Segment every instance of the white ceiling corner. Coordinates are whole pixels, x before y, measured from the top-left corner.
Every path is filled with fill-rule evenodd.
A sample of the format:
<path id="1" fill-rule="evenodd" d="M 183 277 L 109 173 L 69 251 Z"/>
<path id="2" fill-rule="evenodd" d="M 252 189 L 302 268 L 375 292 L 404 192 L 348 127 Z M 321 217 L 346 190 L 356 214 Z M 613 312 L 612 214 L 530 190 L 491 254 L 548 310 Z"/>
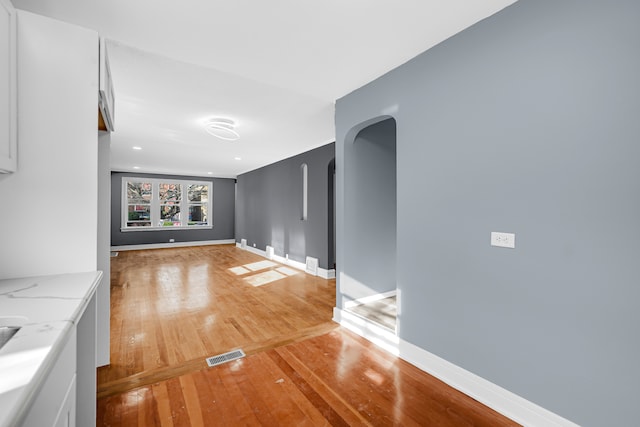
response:
<path id="1" fill-rule="evenodd" d="M 387 72 L 454 34 L 511 4 L 516 0 L 402 0 L 391 3 L 383 0 L 366 0 L 308 2 L 296 0 L 251 1 L 187 0 L 177 3 L 164 0 L 110 0 L 12 0 L 16 7 L 96 30 L 107 39 L 116 96 L 115 131 L 112 135 L 111 165 L 113 170 L 131 170 L 137 165 L 140 172 L 165 173 L 230 177 L 334 141 L 334 101 Z M 219 140 L 206 133 L 198 121 L 212 116 L 236 119 L 240 138 L 236 143 Z M 143 150 L 133 151 L 131 146 L 140 146 Z"/>

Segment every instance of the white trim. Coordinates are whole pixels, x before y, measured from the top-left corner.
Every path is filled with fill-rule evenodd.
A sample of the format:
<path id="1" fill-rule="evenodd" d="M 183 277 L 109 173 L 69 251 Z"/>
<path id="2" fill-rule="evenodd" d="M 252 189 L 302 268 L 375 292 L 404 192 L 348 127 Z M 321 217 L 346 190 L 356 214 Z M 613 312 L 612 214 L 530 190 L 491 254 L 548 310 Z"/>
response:
<path id="1" fill-rule="evenodd" d="M 521 397 L 485 379 L 470 372 L 404 340 L 400 340 L 400 357 L 406 361 L 432 375 L 458 390 L 502 414 L 516 422 L 526 426 L 548 426 L 578 427 L 578 425 Z"/>
<path id="2" fill-rule="evenodd" d="M 162 243 L 149 244 L 133 245 L 111 246 L 111 251 L 121 251 L 135 250 L 156 249 L 165 248 L 182 247 L 203 246 L 214 245 L 234 244 L 236 239 L 227 239 L 225 240 L 214 240 L 202 241 L 184 242 Z"/>
<path id="3" fill-rule="evenodd" d="M 124 233 L 135 232 L 146 232 L 169 231 L 181 231 L 209 229 L 213 229 L 213 225 L 192 225 L 187 227 L 179 226 L 155 227 L 150 226 L 138 227 L 120 228 L 120 232 Z"/>
<path id="4" fill-rule="evenodd" d="M 547 427 L 551 426 L 564 427 L 578 427 L 578 425 L 489 381 L 404 340 L 398 338 L 385 328 L 378 326 L 374 323 L 334 306 L 334 315 L 333 320 L 392 354 L 396 355 L 411 364 L 441 380 L 450 386 L 480 402 L 516 422 L 529 427 Z"/>
<path id="5" fill-rule="evenodd" d="M 278 262 L 295 268 L 305 272 L 306 268 L 306 264 L 304 263 L 289 259 L 290 258 L 278 256 L 274 253 L 272 260 L 274 260 Z"/>
<path id="6" fill-rule="evenodd" d="M 274 253 L 274 248 L 271 246 L 267 245 L 265 250 L 267 259 L 271 259 L 270 260 L 273 258 L 275 251 Z"/>
<path id="7" fill-rule="evenodd" d="M 329 269 L 329 270 L 318 267 L 318 277 L 320 277 L 326 279 L 335 279 L 336 277 L 336 273 L 335 269 Z"/>
<path id="8" fill-rule="evenodd" d="M 263 257 L 267 258 L 266 253 L 266 251 L 261 250 L 255 247 L 252 247 L 247 245 L 245 248 L 246 251 L 250 252 Z"/>
<path id="9" fill-rule="evenodd" d="M 287 265 L 302 271 L 308 274 L 311 274 L 306 271 L 306 264 L 304 263 L 292 260 L 287 257 L 282 257 L 274 253 L 270 258 L 269 253 L 265 250 L 263 250 L 247 245 L 244 249 L 245 250 L 255 254 L 282 264 Z M 326 279 L 332 279 L 336 277 L 334 269 L 329 270 L 318 268 L 318 272 L 316 276 Z M 242 245 L 243 244 L 233 241 L 238 249 L 243 249 Z M 242 242 L 246 242 L 246 239 L 241 239 Z M 271 246 L 267 246 L 268 249 Z"/>
<path id="10" fill-rule="evenodd" d="M 365 297 L 353 300 L 347 301 L 344 304 L 344 308 L 346 309 L 365 304 L 398 295 L 397 294 L 397 290 L 398 289 L 394 290 Z"/>
<path id="11" fill-rule="evenodd" d="M 151 178 L 134 175 L 126 175 L 121 177 L 121 210 L 120 214 L 121 218 L 120 231 L 125 232 L 157 231 L 162 230 L 188 230 L 213 228 L 213 180 L 193 180 L 177 179 L 166 177 Z M 180 208 L 180 225 L 174 225 L 170 227 L 158 226 L 160 222 L 165 222 L 161 219 L 160 212 L 163 204 L 159 198 L 160 192 L 160 184 L 175 184 L 180 186 L 181 190 L 181 199 L 177 204 Z M 147 183 L 151 184 L 151 196 L 148 203 L 129 203 L 127 182 L 142 183 Z M 149 226 L 126 226 L 130 222 L 128 209 L 129 205 L 149 206 Z M 190 206 L 199 206 L 206 206 L 208 215 L 207 224 L 201 225 L 189 225 L 189 210 Z M 208 192 L 208 200 L 205 202 L 195 202 L 189 201 L 188 194 L 188 190 L 190 185 L 206 185 Z"/>

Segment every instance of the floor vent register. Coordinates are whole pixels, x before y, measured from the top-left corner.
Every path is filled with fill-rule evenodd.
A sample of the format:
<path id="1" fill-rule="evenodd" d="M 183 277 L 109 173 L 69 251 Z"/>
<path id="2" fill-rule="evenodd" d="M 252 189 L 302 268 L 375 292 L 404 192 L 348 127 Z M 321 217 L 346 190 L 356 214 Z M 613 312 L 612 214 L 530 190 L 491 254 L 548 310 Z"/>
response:
<path id="1" fill-rule="evenodd" d="M 242 358 L 246 356 L 244 352 L 240 349 L 225 353 L 207 358 L 206 361 L 209 367 L 212 367 L 228 362 Z"/>

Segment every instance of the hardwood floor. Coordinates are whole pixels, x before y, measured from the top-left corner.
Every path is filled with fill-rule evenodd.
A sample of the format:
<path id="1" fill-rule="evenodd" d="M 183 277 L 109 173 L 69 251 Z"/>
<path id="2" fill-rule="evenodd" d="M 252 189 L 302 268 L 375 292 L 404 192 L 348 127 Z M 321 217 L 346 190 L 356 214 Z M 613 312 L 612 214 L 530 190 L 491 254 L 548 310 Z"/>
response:
<path id="1" fill-rule="evenodd" d="M 292 270 L 231 246 L 207 246 L 191 248 L 122 252 L 112 260 L 112 365 L 98 370 L 98 426 L 212 426 L 261 425 L 265 426 L 334 425 L 509 426 L 516 424 L 409 364 L 379 349 L 365 340 L 337 326 L 331 319 L 335 298 L 335 282 L 317 278 Z M 248 357 L 212 368 L 207 367 L 203 358 L 235 349 L 242 348 Z"/>
<path id="2" fill-rule="evenodd" d="M 239 348 L 249 354 L 323 333 L 337 326 L 331 321 L 335 298 L 335 280 L 327 280 L 307 275 L 303 272 L 266 260 L 254 254 L 237 249 L 234 245 L 223 245 L 139 251 L 122 251 L 111 260 L 111 365 L 98 369 L 98 398 L 205 367 L 204 358 Z"/>

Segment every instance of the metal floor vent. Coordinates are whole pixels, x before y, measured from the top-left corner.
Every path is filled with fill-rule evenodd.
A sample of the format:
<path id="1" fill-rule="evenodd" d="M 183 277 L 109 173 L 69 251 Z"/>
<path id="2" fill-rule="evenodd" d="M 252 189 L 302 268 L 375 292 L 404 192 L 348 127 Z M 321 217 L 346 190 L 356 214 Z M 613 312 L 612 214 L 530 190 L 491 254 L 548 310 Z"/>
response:
<path id="1" fill-rule="evenodd" d="M 246 356 L 244 352 L 240 349 L 225 353 L 207 358 L 206 361 L 209 367 L 212 367 L 228 362 L 242 358 Z"/>

